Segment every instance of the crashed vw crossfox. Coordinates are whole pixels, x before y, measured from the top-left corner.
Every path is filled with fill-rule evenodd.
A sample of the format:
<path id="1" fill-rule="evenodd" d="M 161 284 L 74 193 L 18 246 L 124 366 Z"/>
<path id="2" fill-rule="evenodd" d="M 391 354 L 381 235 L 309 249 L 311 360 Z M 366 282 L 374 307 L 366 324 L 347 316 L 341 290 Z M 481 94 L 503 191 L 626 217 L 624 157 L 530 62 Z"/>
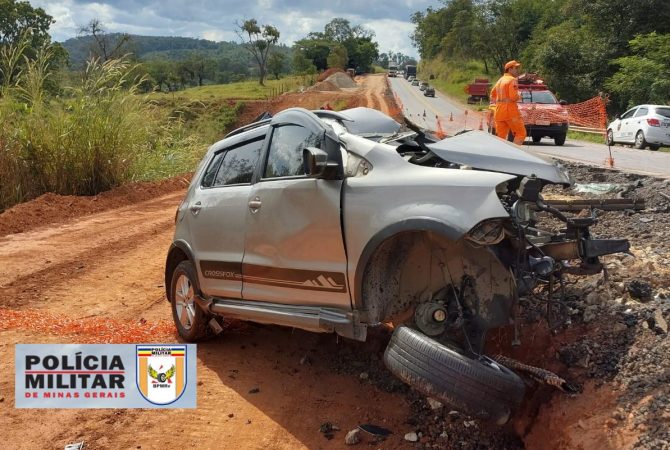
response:
<path id="1" fill-rule="evenodd" d="M 363 342 L 370 327 L 392 326 L 394 331 L 383 358 L 388 370 L 421 392 L 474 417 L 504 423 L 523 399 L 525 383 L 509 366 L 484 355 L 485 336 L 492 328 L 513 326 L 521 297 L 542 295 L 549 304 L 561 303 L 565 276 L 598 274 L 603 270 L 599 256 L 629 250 L 627 240 L 598 240 L 588 231 L 596 218 L 565 215 L 541 196 L 546 185 L 571 185 L 571 179 L 562 167 L 479 130 L 440 140 L 413 126 L 405 127 L 378 111 L 361 107 L 338 112 L 292 108 L 234 131 L 209 148 L 176 214 L 176 232 L 166 260 L 165 285 L 177 331 L 186 341 L 196 341 L 221 330 L 226 319 L 237 319 L 292 327 L 318 332 L 331 332 Z M 537 215 L 549 217 L 560 225 L 546 230 L 538 225 Z"/>

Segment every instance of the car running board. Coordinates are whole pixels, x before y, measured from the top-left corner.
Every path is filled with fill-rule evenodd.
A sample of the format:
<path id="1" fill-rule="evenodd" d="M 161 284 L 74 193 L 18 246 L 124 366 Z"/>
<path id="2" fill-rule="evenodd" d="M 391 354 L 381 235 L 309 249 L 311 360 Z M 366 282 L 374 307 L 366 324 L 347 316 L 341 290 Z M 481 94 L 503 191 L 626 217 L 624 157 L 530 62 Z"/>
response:
<path id="1" fill-rule="evenodd" d="M 365 341 L 367 332 L 366 326 L 360 322 L 356 311 L 347 311 L 334 308 L 328 308 L 309 306 L 299 306 L 240 300 L 215 298 L 209 301 L 201 299 L 199 303 L 206 311 L 228 318 L 232 318 L 266 324 L 274 324 L 302 329 L 315 332 L 335 332 L 341 336 L 360 341 Z"/>

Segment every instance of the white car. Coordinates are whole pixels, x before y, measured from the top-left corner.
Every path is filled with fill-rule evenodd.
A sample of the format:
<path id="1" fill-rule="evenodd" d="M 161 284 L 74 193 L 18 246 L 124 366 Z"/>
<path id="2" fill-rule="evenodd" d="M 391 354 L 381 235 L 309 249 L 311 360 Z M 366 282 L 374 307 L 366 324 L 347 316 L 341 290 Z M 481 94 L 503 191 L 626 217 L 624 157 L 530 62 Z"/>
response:
<path id="1" fill-rule="evenodd" d="M 670 146 L 670 106 L 664 105 L 639 105 L 630 109 L 608 125 L 607 131 L 607 141 L 608 145 L 612 145 L 616 143 L 623 143 L 634 144 L 635 148 L 642 149 L 648 146 L 650 150 L 657 150 L 661 146 Z"/>

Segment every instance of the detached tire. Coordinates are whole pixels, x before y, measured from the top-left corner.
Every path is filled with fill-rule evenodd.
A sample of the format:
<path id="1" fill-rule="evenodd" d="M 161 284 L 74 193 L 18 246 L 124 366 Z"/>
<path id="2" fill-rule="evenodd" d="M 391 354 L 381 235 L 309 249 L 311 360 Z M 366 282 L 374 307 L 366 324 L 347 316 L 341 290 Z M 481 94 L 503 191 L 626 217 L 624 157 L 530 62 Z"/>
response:
<path id="1" fill-rule="evenodd" d="M 467 357 L 413 329 L 404 326 L 396 329 L 384 353 L 384 362 L 388 369 L 399 378 L 427 396 L 437 399 L 453 408 L 471 416 L 495 422 L 500 425 L 507 422 L 512 412 L 521 402 L 525 389 L 523 381 L 513 372 L 489 359 L 482 362 Z"/>

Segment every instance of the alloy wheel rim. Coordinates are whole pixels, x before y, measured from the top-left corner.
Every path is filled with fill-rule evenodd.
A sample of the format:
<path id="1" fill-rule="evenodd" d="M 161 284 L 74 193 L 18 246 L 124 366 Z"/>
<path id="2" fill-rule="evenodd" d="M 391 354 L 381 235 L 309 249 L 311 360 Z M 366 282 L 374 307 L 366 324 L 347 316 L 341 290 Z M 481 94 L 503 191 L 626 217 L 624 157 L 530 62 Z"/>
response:
<path id="1" fill-rule="evenodd" d="M 185 330 L 189 330 L 192 328 L 195 317 L 195 296 L 193 286 L 188 276 L 181 274 L 176 282 L 175 291 L 175 306 L 177 319 Z"/>

